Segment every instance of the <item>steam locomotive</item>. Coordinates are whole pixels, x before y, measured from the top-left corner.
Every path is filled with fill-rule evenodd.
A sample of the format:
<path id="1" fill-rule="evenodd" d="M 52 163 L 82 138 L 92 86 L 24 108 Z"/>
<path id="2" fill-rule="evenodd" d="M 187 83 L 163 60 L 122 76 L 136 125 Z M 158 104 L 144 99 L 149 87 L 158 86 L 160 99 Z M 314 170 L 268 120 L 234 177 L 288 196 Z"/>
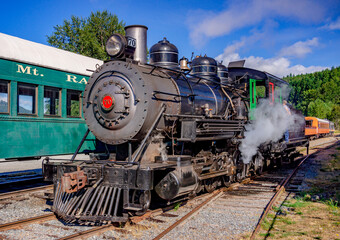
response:
<path id="1" fill-rule="evenodd" d="M 88 81 L 83 98 L 83 114 L 89 129 L 70 161 L 59 162 L 46 158 L 43 164 L 44 180 L 54 182 L 54 198 L 52 210 L 58 216 L 68 222 L 100 224 L 111 222 L 127 222 L 129 215 L 142 214 L 148 210 L 151 203 L 169 204 L 194 196 L 202 191 L 210 192 L 220 185 L 228 185 L 232 182 L 241 180 L 251 174 L 260 173 L 268 164 L 279 164 L 281 157 L 294 155 L 296 146 L 307 143 L 304 137 L 304 125 L 299 131 L 291 132 L 289 141 L 282 139 L 262 145 L 249 163 L 244 163 L 239 148 L 240 142 L 244 137 L 246 124 L 252 121 L 258 98 L 266 98 L 273 102 L 282 102 L 279 89 L 288 84 L 281 79 L 265 72 L 243 67 L 243 62 L 233 62 L 227 67 L 206 56 L 194 58 L 191 62 L 184 57 L 178 61 L 178 49 L 165 38 L 151 47 L 149 65 L 147 61 L 147 27 L 139 25 L 125 27 L 126 35 L 114 34 L 107 41 L 106 50 L 111 59 L 96 69 Z M 74 160 L 87 135 L 90 131 L 100 140 L 106 144 L 115 146 L 115 150 L 100 154 L 92 154 L 87 161 Z"/>

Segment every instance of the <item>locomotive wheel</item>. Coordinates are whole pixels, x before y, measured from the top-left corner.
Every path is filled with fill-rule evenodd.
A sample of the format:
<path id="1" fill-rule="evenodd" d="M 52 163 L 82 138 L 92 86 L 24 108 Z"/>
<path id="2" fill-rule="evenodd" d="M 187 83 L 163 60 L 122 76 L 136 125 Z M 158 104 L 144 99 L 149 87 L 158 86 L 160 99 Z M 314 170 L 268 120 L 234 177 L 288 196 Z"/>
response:
<path id="1" fill-rule="evenodd" d="M 282 163 L 283 158 L 282 155 L 276 159 L 276 165 L 279 169 L 280 167 L 281 169 Z"/>
<path id="2" fill-rule="evenodd" d="M 204 186 L 202 186 L 202 182 L 200 181 L 199 180 L 198 185 L 195 192 L 197 194 L 201 192 L 202 190 L 203 192 Z"/>
<path id="3" fill-rule="evenodd" d="M 214 181 L 214 179 L 209 179 L 205 180 L 204 186 L 205 190 L 209 193 L 213 192 L 216 188 L 217 187 L 217 183 L 218 182 Z"/>
<path id="4" fill-rule="evenodd" d="M 248 169 L 247 164 L 243 164 L 243 165 L 242 169 L 238 170 L 238 172 L 236 174 L 236 181 L 240 182 L 247 177 L 248 173 L 247 170 L 247 167 Z"/>
<path id="5" fill-rule="evenodd" d="M 224 186 L 229 187 L 234 180 L 234 176 L 233 175 L 231 176 L 223 176 L 222 178 L 222 182 Z"/>
<path id="6" fill-rule="evenodd" d="M 138 204 L 142 206 L 142 210 L 138 211 L 135 212 L 136 215 L 139 216 L 143 215 L 148 209 L 150 205 L 151 201 L 151 193 L 149 190 L 143 191 L 145 190 L 134 190 L 132 197 L 132 202 L 136 204 Z"/>
<path id="7" fill-rule="evenodd" d="M 258 175 L 261 175 L 263 171 L 263 166 L 259 166 L 256 171 L 257 176 Z"/>

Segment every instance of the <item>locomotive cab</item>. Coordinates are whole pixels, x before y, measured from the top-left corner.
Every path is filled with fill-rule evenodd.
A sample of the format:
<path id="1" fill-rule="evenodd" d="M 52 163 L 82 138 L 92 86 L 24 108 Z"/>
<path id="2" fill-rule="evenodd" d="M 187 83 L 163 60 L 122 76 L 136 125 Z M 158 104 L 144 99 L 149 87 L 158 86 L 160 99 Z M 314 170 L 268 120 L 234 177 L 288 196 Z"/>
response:
<path id="1" fill-rule="evenodd" d="M 283 99 L 283 93 L 284 89 L 288 87 L 288 83 L 279 78 L 272 75 L 271 74 L 253 69 L 242 67 L 228 67 L 228 73 L 231 80 L 230 82 L 236 87 L 242 89 L 247 93 L 247 97 L 249 100 L 249 112 L 248 112 L 250 120 L 254 120 L 254 111 L 259 103 L 261 102 L 261 99 L 268 99 L 269 104 L 278 103 L 282 103 Z"/>
<path id="2" fill-rule="evenodd" d="M 284 99 L 288 96 L 287 92 L 288 88 L 288 83 L 281 79 L 269 73 L 253 69 L 236 66 L 237 67 L 228 66 L 228 75 L 231 80 L 231 83 L 238 88 L 244 90 L 244 98 L 250 99 L 244 104 L 248 111 L 248 116 L 251 121 L 256 120 L 255 111 L 262 104 L 270 105 L 274 107 L 279 105 L 282 106 Z M 305 144 L 307 141 L 304 134 L 304 123 L 302 114 L 294 109 L 290 106 L 286 106 L 289 115 L 294 115 L 294 127 L 287 132 L 288 138 L 286 141 L 290 146 Z"/>

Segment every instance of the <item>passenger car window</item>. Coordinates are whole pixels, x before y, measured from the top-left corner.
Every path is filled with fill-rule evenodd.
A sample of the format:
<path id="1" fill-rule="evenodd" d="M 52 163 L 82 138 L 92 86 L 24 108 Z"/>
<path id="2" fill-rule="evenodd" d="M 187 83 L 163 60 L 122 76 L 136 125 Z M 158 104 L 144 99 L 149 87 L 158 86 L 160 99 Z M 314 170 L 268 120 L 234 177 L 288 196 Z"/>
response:
<path id="1" fill-rule="evenodd" d="M 44 115 L 60 115 L 60 89 L 56 88 L 48 87 L 44 87 Z"/>
<path id="2" fill-rule="evenodd" d="M 67 90 L 67 116 L 72 117 L 80 117 L 80 107 L 81 103 L 80 99 L 81 95 L 81 91 L 69 90 Z"/>
<path id="3" fill-rule="evenodd" d="M 9 83 L 6 81 L 0 80 L 0 113 L 8 113 L 9 111 L 9 104 L 8 106 L 9 98 L 9 86 L 8 88 Z"/>
<path id="4" fill-rule="evenodd" d="M 37 86 L 29 84 L 26 84 L 18 83 L 18 113 L 21 114 L 36 114 L 36 92 Z"/>

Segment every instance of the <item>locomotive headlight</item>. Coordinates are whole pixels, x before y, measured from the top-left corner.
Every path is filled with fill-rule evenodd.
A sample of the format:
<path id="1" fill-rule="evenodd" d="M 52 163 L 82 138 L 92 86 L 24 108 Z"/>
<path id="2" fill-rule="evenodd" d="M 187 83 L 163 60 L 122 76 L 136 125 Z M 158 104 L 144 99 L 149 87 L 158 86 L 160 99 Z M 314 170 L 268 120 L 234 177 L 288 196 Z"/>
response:
<path id="1" fill-rule="evenodd" d="M 126 45 L 126 41 L 125 37 L 119 34 L 114 34 L 107 40 L 106 45 L 106 51 L 109 56 L 113 57 L 117 57 L 122 54 L 124 50 Z"/>

